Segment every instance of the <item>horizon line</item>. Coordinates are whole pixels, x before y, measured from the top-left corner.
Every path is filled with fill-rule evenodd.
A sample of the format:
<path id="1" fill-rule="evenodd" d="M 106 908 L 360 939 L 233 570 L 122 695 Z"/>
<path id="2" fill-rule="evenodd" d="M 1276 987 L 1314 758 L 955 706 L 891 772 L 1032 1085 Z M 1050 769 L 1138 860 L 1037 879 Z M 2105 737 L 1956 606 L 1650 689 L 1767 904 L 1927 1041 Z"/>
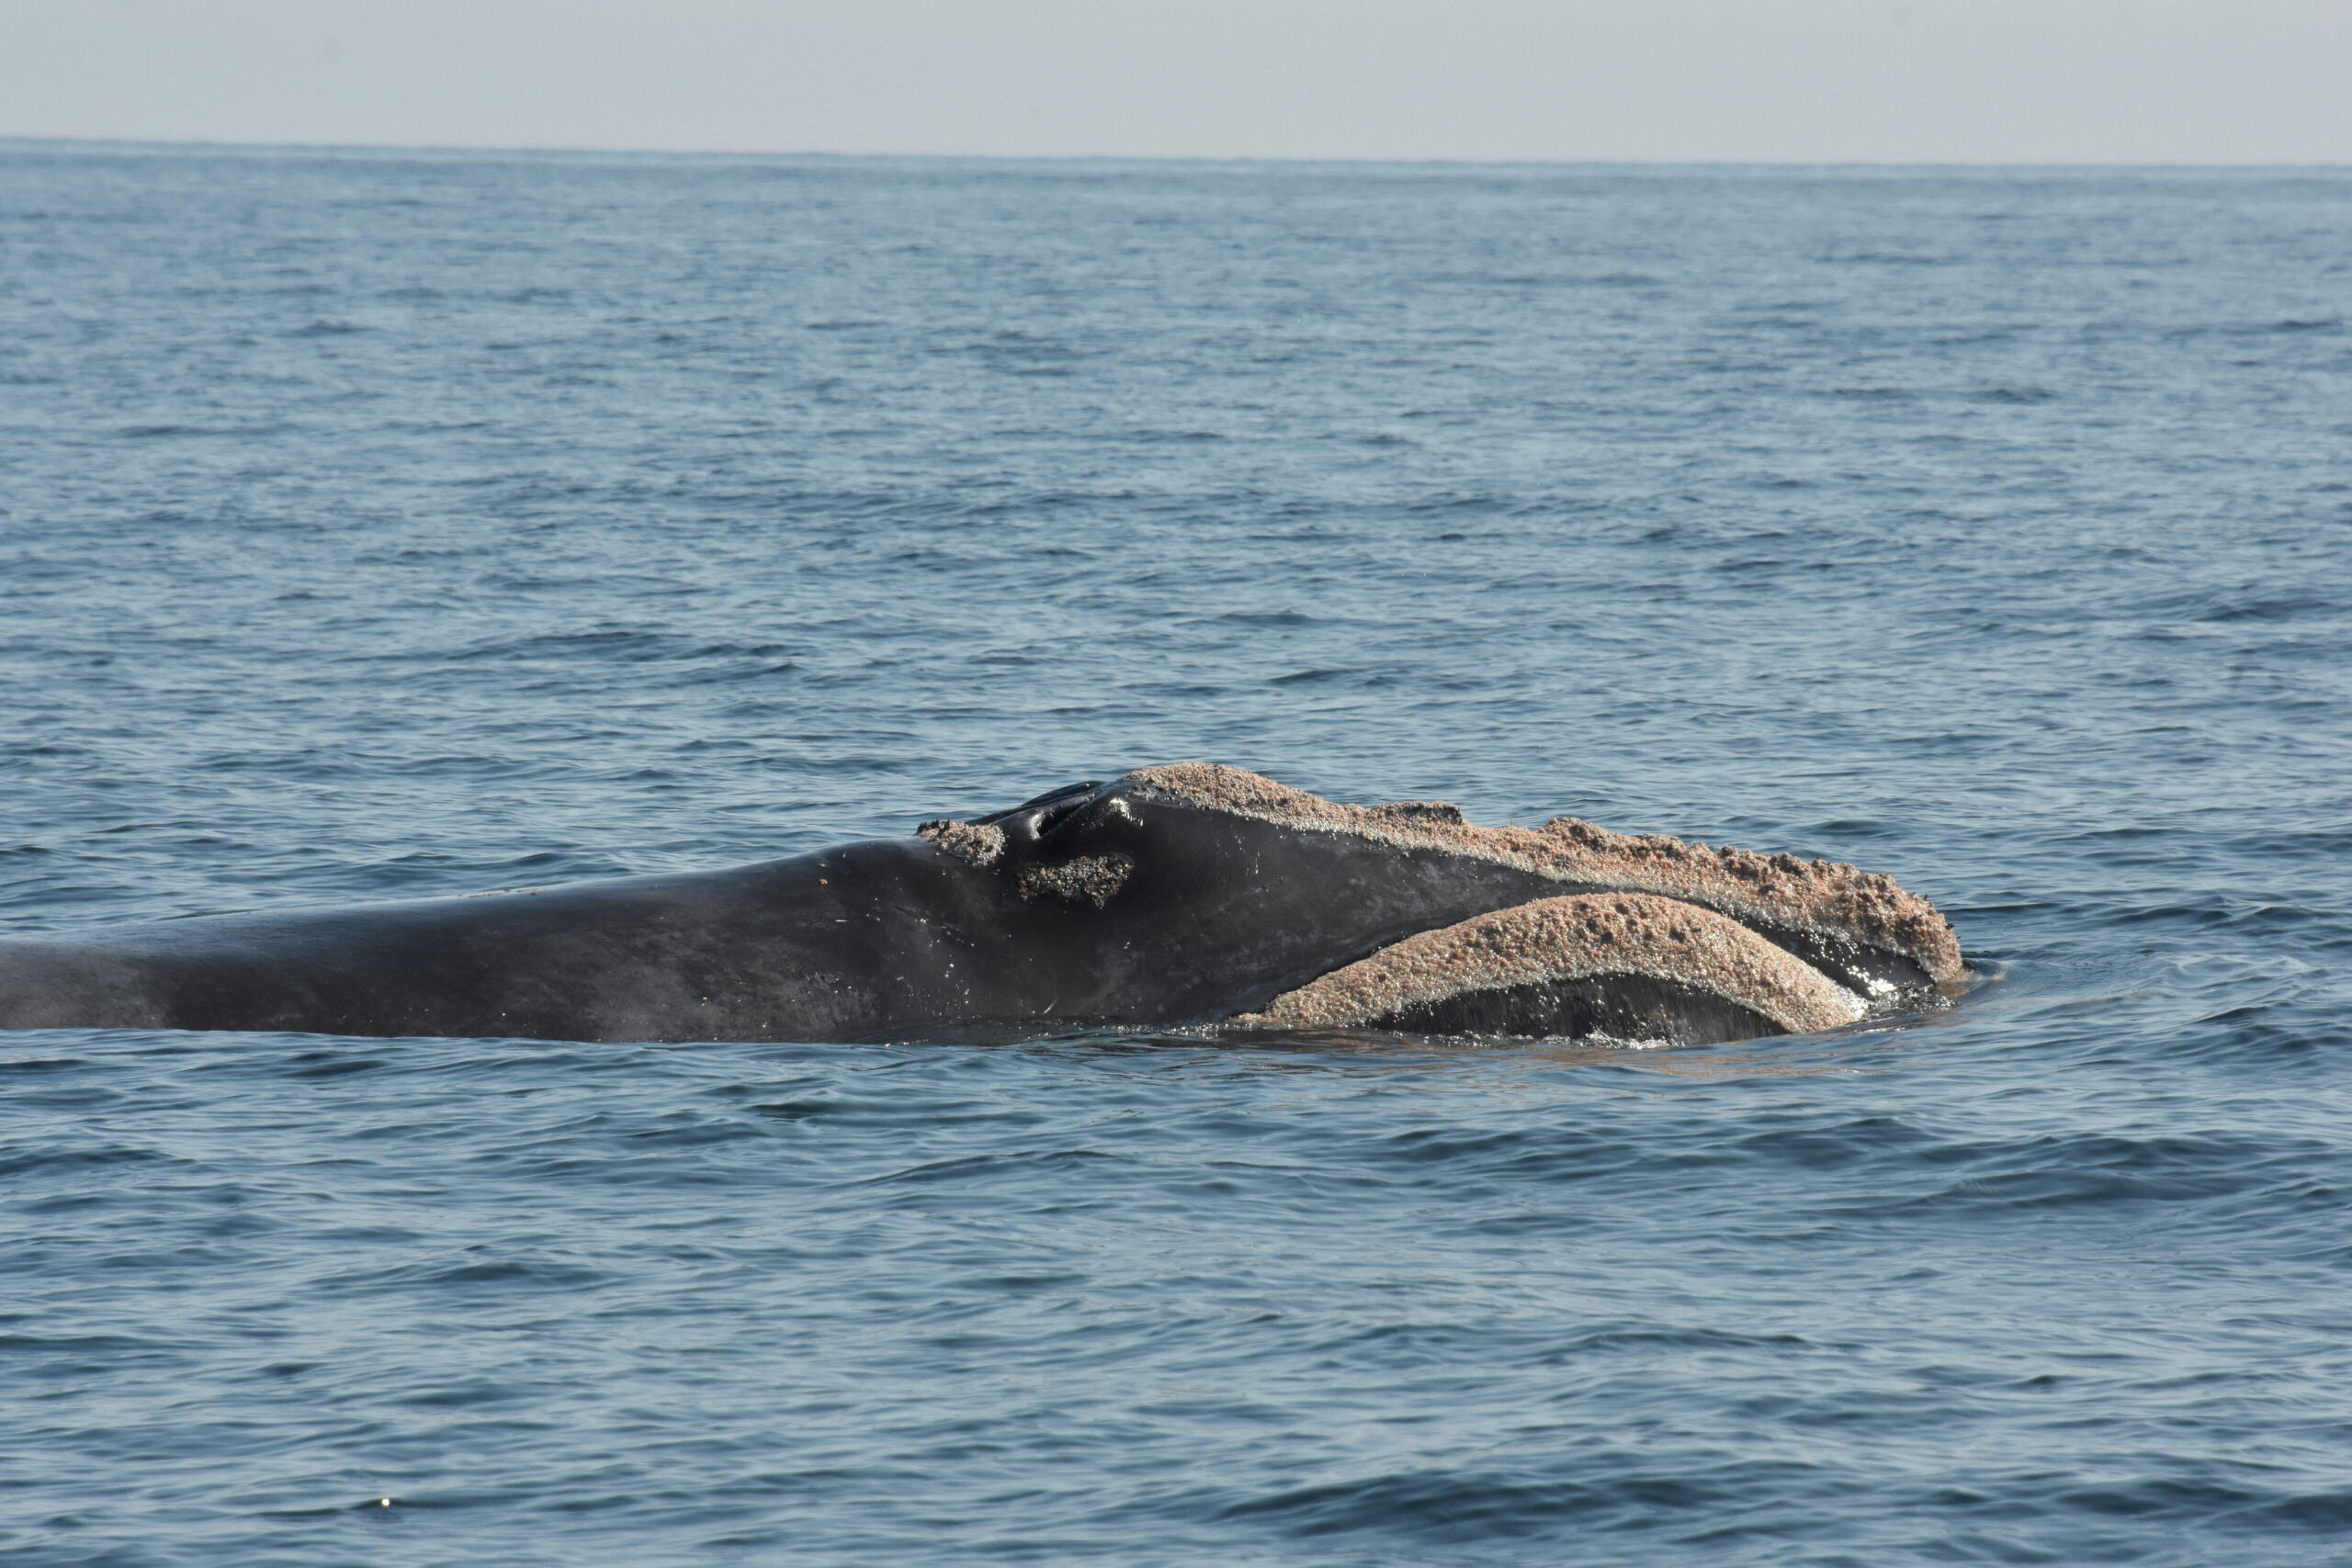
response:
<path id="1" fill-rule="evenodd" d="M 2143 161 L 2114 159 L 2064 160 L 1654 158 L 1493 157 L 1135 152 L 999 152 L 699 147 L 660 148 L 557 143 L 505 143 L 239 141 L 216 139 L 71 136 L 0 131 L 0 149 L 25 147 L 126 151 L 283 153 L 419 153 L 491 156 L 760 159 L 963 163 L 1120 164 L 1490 168 L 1751 169 L 2231 171 L 2348 172 L 2349 161 Z"/>

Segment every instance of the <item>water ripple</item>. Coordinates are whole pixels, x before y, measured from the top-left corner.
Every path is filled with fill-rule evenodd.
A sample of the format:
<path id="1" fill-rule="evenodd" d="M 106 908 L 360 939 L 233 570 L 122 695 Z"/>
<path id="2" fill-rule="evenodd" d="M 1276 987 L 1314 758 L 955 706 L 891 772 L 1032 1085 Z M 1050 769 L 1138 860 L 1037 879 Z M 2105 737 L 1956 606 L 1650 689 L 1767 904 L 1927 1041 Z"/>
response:
<path id="1" fill-rule="evenodd" d="M 2351 587 L 2346 185 L 2338 173 L 1306 167 L 69 148 L 1 145 L 0 930 L 48 931 L 230 909 L 478 891 L 765 859 L 1182 755 L 1230 761 L 1351 799 L 1450 798 L 1488 821 L 1576 816 L 1882 867 L 1943 902 L 1990 977 L 1948 1010 L 1839 1036 L 1706 1050 L 1481 1049 L 1376 1035 L 1222 1048 L 1152 1032 L 914 1046 L 616 1046 L 56 1032 L 0 1040 L 0 1555 L 36 1563 L 550 1562 L 2333 1563 L 2351 1518 L 2343 1195 L 2351 1191 Z"/>

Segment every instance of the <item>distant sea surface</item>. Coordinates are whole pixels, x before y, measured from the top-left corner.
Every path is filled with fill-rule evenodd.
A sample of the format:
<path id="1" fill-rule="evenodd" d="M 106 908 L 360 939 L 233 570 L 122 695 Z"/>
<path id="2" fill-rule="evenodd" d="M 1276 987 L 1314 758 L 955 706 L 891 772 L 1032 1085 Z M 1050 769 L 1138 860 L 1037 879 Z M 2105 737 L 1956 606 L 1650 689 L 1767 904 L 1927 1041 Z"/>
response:
<path id="1" fill-rule="evenodd" d="M 1987 979 L 1952 1010 L 1899 1027 L 1713 1049 L 1210 1048 L 1196 1039 L 1073 1035 L 1021 1045 L 614 1045 L 72 1031 L 0 1035 L 0 1557 L 14 1564 L 1490 1564 L 2344 1563 L 2352 1529 L 2352 173 L 1277 165 L 224 151 L 0 142 L 0 933 L 471 891 L 746 863 L 1010 804 L 1069 781 L 1197 756 L 1351 800 L 1444 797 L 1488 823 L 1555 816 L 1860 863 L 1939 901 Z"/>

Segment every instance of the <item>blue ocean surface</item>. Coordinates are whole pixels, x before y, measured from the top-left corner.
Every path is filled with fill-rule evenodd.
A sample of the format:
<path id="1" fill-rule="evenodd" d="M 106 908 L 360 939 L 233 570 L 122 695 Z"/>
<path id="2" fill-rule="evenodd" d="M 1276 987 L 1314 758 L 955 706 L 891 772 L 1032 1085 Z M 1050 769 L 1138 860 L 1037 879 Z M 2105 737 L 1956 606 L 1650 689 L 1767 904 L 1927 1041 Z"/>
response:
<path id="1" fill-rule="evenodd" d="M 0 935 L 735 865 L 990 808 L 1135 765 L 1204 757 L 1349 800 L 1445 797 L 1487 823 L 1555 816 L 1859 863 L 1939 901 L 1984 979 L 1947 1012 L 1834 1036 L 1646 1051 L 1357 1039 L 1258 1049 L 1129 1033 L 971 1045 L 614 1044 L 74 1031 L 0 1034 L 0 1559 L 21 1564 L 2325 1564 L 2352 1557 L 2352 173 L 1281 165 L 239 151 L 0 142 Z"/>

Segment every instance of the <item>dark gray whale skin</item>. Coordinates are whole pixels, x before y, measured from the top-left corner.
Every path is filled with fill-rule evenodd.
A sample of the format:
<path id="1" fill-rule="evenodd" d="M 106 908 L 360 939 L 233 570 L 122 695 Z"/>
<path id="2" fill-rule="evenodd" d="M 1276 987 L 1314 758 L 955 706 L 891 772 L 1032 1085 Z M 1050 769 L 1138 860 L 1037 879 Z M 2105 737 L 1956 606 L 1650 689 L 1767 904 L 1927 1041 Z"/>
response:
<path id="1" fill-rule="evenodd" d="M 74 940 L 0 942 L 0 1028 L 111 1027 L 662 1042 L 704 1040 L 887 1041 L 937 1034 L 1216 1023 L 1415 932 L 1567 889 L 1559 881 L 1473 857 L 1293 829 L 1153 795 L 1125 783 L 1077 784 L 981 821 L 1005 833 L 1001 855 L 979 864 L 926 838 L 871 841 L 727 871 L 615 879 L 526 893 L 156 922 Z M 1105 905 L 1024 887 L 1023 874 L 1092 856 L 1122 857 L 1133 865 Z M 1776 1032 L 1746 1016 L 1707 1032 L 1739 1038 Z"/>

